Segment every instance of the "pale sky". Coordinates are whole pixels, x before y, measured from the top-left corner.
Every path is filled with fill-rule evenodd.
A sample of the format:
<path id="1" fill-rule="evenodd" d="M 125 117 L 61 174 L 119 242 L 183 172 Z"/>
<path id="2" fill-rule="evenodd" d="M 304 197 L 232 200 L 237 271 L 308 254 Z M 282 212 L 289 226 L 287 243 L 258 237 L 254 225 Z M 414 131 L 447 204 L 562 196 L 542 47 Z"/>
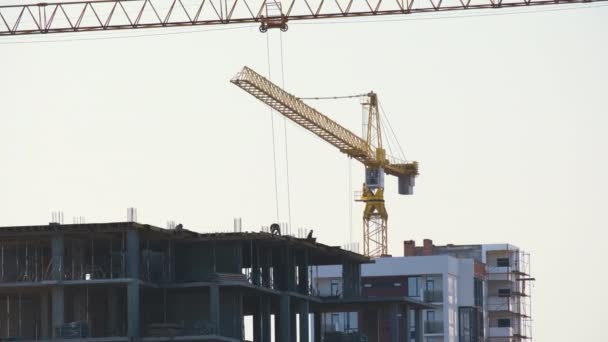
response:
<path id="1" fill-rule="evenodd" d="M 608 341 L 607 284 L 603 253 L 608 243 L 605 195 L 608 191 L 607 131 L 608 43 L 608 6 L 584 9 L 483 16 L 430 20 L 406 20 L 402 17 L 385 17 L 380 23 L 371 19 L 291 24 L 283 39 L 285 88 L 298 96 L 331 96 L 376 91 L 408 158 L 421 164 L 414 196 L 398 196 L 396 180 L 387 177 L 390 253 L 402 255 L 402 240 L 430 238 L 437 243 L 512 243 L 530 252 L 533 276 L 538 279 L 532 295 L 535 341 Z M 68 224 L 74 216 L 84 216 L 87 222 L 124 221 L 127 207 L 137 207 L 140 222 L 163 226 L 172 219 L 193 230 L 231 229 L 233 217 L 242 217 L 244 229 L 257 229 L 278 220 L 276 216 L 270 113 L 267 107 L 228 81 L 245 64 L 264 74 L 268 73 L 267 38 L 253 26 L 212 32 L 207 28 L 0 38 L 0 226 L 48 223 L 51 211 L 62 210 Z M 320 242 L 339 246 L 348 242 L 351 206 L 354 238 L 360 242 L 362 205 L 349 203 L 350 193 L 360 188 L 363 167 L 290 122 L 287 127 L 292 226 L 313 228 Z M 314 104 L 319 110 L 359 133 L 362 112 L 356 99 Z M 288 221 L 283 119 L 275 115 L 279 193 L 279 221 Z M 272 77 L 280 84 L 279 32 L 269 35 Z M 128 35 L 154 36 L 107 39 Z M 349 167 L 352 172 L 352 186 L 349 190 Z"/>

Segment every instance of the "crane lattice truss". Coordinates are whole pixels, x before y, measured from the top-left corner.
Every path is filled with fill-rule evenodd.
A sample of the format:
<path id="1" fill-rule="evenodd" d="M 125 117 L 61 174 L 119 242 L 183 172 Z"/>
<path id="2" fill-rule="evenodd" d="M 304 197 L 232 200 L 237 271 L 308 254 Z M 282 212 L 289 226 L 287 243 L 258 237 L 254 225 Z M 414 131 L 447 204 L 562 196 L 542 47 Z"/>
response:
<path id="1" fill-rule="evenodd" d="M 373 159 L 373 153 L 366 141 L 308 105 L 293 95 L 287 92 L 248 67 L 244 67 L 231 81 L 278 112 L 310 131 L 329 143 L 335 146 L 348 155 L 365 163 Z"/>
<path id="2" fill-rule="evenodd" d="M 477 9 L 488 9 L 596 2 L 608 0 L 289 0 L 282 2 L 262 0 L 95 0 L 88 1 L 65 1 L 10 5 L 0 6 L 0 35 L 19 35 L 70 32 L 95 31 L 226 24 L 249 23 L 259 23 L 261 28 L 276 27 L 287 28 L 286 23 L 290 21 L 316 19 L 392 15 Z"/>

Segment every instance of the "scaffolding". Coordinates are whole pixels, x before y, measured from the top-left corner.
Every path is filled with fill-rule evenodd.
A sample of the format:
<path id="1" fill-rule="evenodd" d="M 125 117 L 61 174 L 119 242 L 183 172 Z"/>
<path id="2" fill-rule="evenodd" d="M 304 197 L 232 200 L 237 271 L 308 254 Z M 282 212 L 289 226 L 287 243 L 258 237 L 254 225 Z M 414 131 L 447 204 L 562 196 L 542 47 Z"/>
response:
<path id="1" fill-rule="evenodd" d="M 532 321 L 531 290 L 535 280 L 530 274 L 530 254 L 507 245 L 505 250 L 488 251 L 488 255 L 496 257 L 497 264 L 487 264 L 488 298 L 487 308 L 488 314 L 488 328 L 508 328 L 507 333 L 493 334 L 488 334 L 488 341 L 532 341 Z M 509 319 L 509 327 L 501 322 L 505 319 Z M 508 259 L 508 262 L 498 263 L 498 259 Z"/>

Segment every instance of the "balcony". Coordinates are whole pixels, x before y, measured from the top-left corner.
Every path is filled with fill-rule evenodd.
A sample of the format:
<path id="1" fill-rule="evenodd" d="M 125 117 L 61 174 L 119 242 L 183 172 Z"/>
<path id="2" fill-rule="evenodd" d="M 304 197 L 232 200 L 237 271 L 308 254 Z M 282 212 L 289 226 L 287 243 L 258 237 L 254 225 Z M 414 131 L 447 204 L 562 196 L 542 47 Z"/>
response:
<path id="1" fill-rule="evenodd" d="M 510 297 L 489 296 L 487 301 L 487 305 L 488 311 L 512 311 L 512 305 Z"/>
<path id="2" fill-rule="evenodd" d="M 423 294 L 423 300 L 428 303 L 442 303 L 443 301 L 443 294 L 442 290 L 425 290 Z"/>
<path id="3" fill-rule="evenodd" d="M 425 321 L 424 324 L 424 333 L 427 334 L 443 334 L 443 321 Z"/>
<path id="4" fill-rule="evenodd" d="M 501 337 L 509 337 L 513 336 L 513 328 L 511 327 L 490 327 L 489 330 L 488 337 L 492 338 Z"/>

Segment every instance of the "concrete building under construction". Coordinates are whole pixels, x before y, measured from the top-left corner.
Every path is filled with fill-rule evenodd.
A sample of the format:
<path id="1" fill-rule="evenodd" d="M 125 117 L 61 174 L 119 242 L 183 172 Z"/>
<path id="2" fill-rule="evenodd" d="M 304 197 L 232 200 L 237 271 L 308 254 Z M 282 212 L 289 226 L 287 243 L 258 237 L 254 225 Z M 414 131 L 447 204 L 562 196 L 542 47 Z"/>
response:
<path id="1" fill-rule="evenodd" d="M 404 296 L 373 298 L 363 296 L 361 289 L 361 264 L 372 262 L 362 255 L 316 242 L 314 238 L 298 238 L 265 232 L 241 232 L 202 234 L 185 229 L 179 225 L 174 229 L 165 229 L 133 222 L 92 224 L 55 224 L 31 226 L 0 227 L 0 340 L 60 340 L 70 338 L 86 341 L 252 341 L 368 341 L 377 342 L 382 329 L 393 331 L 403 315 L 412 315 L 416 323 L 415 334 L 422 336 L 422 310 L 433 307 L 427 303 Z M 323 315 L 333 312 L 362 312 L 373 311 L 388 318 L 389 327 L 369 322 L 359 332 L 325 333 L 322 327 Z M 325 265 L 341 265 L 344 285 L 339 296 L 322 296 L 312 282 L 313 268 Z M 390 335 L 391 342 L 399 340 L 396 332 Z"/>

